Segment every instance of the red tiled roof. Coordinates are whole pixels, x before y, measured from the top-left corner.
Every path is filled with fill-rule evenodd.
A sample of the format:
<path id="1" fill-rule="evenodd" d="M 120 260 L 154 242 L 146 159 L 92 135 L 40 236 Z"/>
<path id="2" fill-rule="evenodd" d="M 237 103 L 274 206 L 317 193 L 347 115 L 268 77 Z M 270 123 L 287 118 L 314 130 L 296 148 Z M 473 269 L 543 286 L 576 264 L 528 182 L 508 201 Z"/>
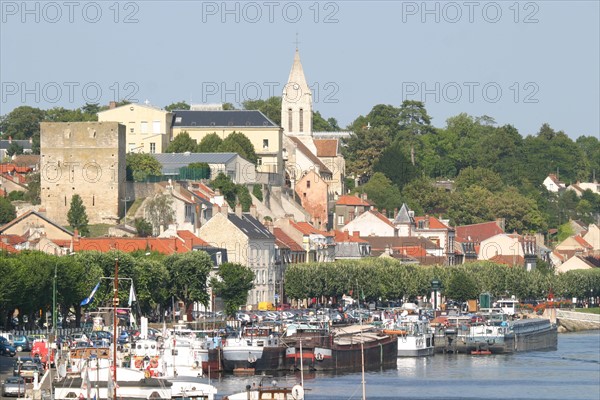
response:
<path id="1" fill-rule="evenodd" d="M 577 242 L 579 244 L 585 248 L 590 249 L 594 248 L 584 239 L 581 236 L 577 235 L 573 237 Z"/>
<path id="2" fill-rule="evenodd" d="M 338 147 L 338 139 L 314 139 L 314 143 L 316 148 L 318 157 L 336 157 L 338 152 L 337 153 Z"/>
<path id="3" fill-rule="evenodd" d="M 371 205 L 370 203 L 357 196 L 351 195 L 341 195 L 336 202 L 336 205 L 362 206 L 365 206 L 370 207 Z"/>
<path id="4" fill-rule="evenodd" d="M 559 181 L 556 175 L 554 174 L 549 174 L 548 176 L 557 186 L 564 185 L 564 183 Z"/>
<path id="5" fill-rule="evenodd" d="M 425 257 L 429 256 L 425 248 L 418 246 L 406 246 L 402 247 L 393 247 L 392 250 L 397 253 L 405 256 L 416 257 Z"/>
<path id="6" fill-rule="evenodd" d="M 523 257 L 519 255 L 495 255 L 495 256 L 489 259 L 489 261 L 500 264 L 509 265 L 509 266 L 518 265 L 522 266 L 526 263 Z"/>
<path id="7" fill-rule="evenodd" d="M 303 247 L 288 236 L 282 229 L 275 227 L 273 229 L 273 233 L 277 241 L 281 242 L 284 246 L 295 252 L 302 252 L 304 251 Z"/>
<path id="8" fill-rule="evenodd" d="M 9 253 L 17 253 L 20 252 L 11 245 L 0 241 L 0 252 L 5 251 Z"/>
<path id="9" fill-rule="evenodd" d="M 353 235 L 348 232 L 349 231 L 343 231 L 335 230 L 333 231 L 335 242 L 347 242 L 364 243 L 368 243 L 368 241 L 360 238 L 361 237 Z"/>
<path id="10" fill-rule="evenodd" d="M 165 254 L 184 253 L 192 250 L 179 238 L 122 238 L 110 237 L 108 238 L 81 238 L 74 240 L 73 247 L 73 251 L 94 251 L 107 252 L 111 250 L 119 250 L 125 252 L 132 252 L 140 250 L 145 251 L 156 251 Z"/>
<path id="11" fill-rule="evenodd" d="M 460 226 L 455 227 L 456 236 L 457 240 L 463 241 L 467 241 L 480 242 L 496 235 L 504 232 L 500 227 L 496 221 L 491 221 L 489 222 Z"/>
<path id="12" fill-rule="evenodd" d="M 191 232 L 187 230 L 179 230 L 178 229 L 177 234 L 181 239 L 183 239 L 187 247 L 191 249 L 195 246 L 209 246 L 209 243 L 200 238 Z"/>
<path id="13" fill-rule="evenodd" d="M 320 231 L 307 222 L 300 222 L 290 221 L 290 225 L 292 226 L 299 231 L 304 235 L 317 234 L 325 235 L 325 232 Z"/>
<path id="14" fill-rule="evenodd" d="M 417 225 L 419 221 L 425 221 L 426 217 L 427 219 L 428 217 L 429 229 L 450 229 L 449 227 L 438 219 L 432 216 L 419 216 L 414 218 Z"/>

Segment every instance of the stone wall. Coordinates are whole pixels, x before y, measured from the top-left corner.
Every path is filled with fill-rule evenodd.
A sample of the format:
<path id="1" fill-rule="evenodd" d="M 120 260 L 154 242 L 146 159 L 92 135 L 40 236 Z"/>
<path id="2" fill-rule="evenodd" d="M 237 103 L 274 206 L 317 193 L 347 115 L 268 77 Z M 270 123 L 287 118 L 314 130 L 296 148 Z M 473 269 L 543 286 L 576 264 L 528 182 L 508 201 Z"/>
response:
<path id="1" fill-rule="evenodd" d="M 123 213 L 125 186 L 125 127 L 116 122 L 73 122 L 69 123 L 41 123 L 41 160 L 40 164 L 41 174 L 41 202 L 46 211 L 47 217 L 61 225 L 67 225 L 67 216 L 73 195 L 77 194 L 82 198 L 90 224 L 97 224 L 101 223 L 116 224 Z"/>

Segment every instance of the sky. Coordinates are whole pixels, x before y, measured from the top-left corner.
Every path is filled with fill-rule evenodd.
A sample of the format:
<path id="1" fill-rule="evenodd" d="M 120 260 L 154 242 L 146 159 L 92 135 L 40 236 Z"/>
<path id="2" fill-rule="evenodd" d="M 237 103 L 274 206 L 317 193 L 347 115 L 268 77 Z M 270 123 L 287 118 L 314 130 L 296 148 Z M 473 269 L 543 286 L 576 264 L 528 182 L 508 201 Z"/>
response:
<path id="1" fill-rule="evenodd" d="M 243 2 L 231 1 L 0 1 L 0 116 L 19 106 L 79 108 L 87 102 L 106 104 L 112 100 L 146 101 L 160 107 L 182 100 L 193 103 L 232 103 L 237 106 L 244 101 L 281 94 L 289 74 L 297 44 L 306 77 L 313 91 L 314 107 L 324 118 L 335 117 L 343 128 L 360 115 L 365 115 L 377 104 L 400 105 L 403 100 L 423 100 L 435 127 L 445 127 L 446 119 L 463 112 L 473 116 L 491 115 L 499 125 L 513 124 L 523 136 L 537 133 L 544 122 L 574 139 L 582 135 L 598 137 L 600 130 L 600 1 L 270 1 Z"/>

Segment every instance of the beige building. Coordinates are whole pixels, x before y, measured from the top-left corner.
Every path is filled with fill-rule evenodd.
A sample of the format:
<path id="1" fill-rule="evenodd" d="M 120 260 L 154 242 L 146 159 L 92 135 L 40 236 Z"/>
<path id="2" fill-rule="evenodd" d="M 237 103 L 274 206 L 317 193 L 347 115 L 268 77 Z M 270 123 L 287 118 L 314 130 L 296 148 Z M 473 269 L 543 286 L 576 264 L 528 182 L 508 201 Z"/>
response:
<path id="1" fill-rule="evenodd" d="M 124 126 L 116 122 L 86 122 L 52 123 L 42 122 L 40 135 L 41 165 L 41 202 L 48 218 L 63 226 L 68 225 L 67 216 L 73 195 L 77 194 L 82 198 L 90 224 L 97 224 L 101 223 L 116 224 L 122 214 L 125 189 L 125 145 L 126 135 Z"/>
<path id="2" fill-rule="evenodd" d="M 73 233 L 52 221 L 47 218 L 43 213 L 32 211 L 30 211 L 23 214 L 6 224 L 0 227 L 0 235 L 7 235 L 26 236 L 32 231 L 38 231 L 43 230 L 45 237 L 51 240 L 63 242 L 72 241 Z"/>
<path id="3" fill-rule="evenodd" d="M 115 103 L 111 102 L 110 109 L 98 112 L 98 121 L 103 122 L 114 121 L 126 126 L 126 152 L 163 153 L 171 140 L 171 127 L 173 115 L 172 113 L 156 107 L 146 104 L 131 103 L 119 107 L 115 107 Z"/>
<path id="4" fill-rule="evenodd" d="M 275 302 L 275 296 L 277 284 L 277 278 L 280 274 L 275 263 L 276 254 L 275 241 L 273 234 L 250 213 L 242 213 L 241 205 L 236 208 L 234 213 L 229 213 L 226 204 L 221 207 L 221 212 L 216 214 L 199 229 L 199 236 L 213 247 L 223 248 L 227 249 L 228 262 L 239 263 L 251 269 L 255 273 L 254 288 L 250 291 L 247 304 L 254 307 L 263 301 Z"/>
<path id="5" fill-rule="evenodd" d="M 182 132 L 186 132 L 199 143 L 205 136 L 215 133 L 222 139 L 234 132 L 243 133 L 251 142 L 258 157 L 257 172 L 271 175 L 270 179 L 276 179 L 280 185 L 283 167 L 282 152 L 282 128 L 270 120 L 261 111 L 241 110 L 227 110 L 225 111 L 175 111 L 172 132 L 174 138 Z M 269 183 L 273 180 L 264 183 Z"/>

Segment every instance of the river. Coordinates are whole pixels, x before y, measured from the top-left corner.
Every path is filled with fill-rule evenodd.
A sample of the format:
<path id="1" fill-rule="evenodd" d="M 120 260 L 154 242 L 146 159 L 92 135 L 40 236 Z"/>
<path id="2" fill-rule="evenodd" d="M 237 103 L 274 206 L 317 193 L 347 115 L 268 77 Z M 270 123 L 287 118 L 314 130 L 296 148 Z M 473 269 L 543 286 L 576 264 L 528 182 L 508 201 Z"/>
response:
<path id="1" fill-rule="evenodd" d="M 391 399 L 440 400 L 476 399 L 495 400 L 515 399 L 532 400 L 600 400 L 600 331 L 586 331 L 577 333 L 558 334 L 558 350 L 554 351 L 520 353 L 511 355 L 472 356 L 468 355 L 437 355 L 425 358 L 398 358 L 397 369 L 365 373 L 367 400 Z M 335 376 L 327 375 L 305 376 L 306 400 L 322 400 L 361 399 L 362 389 L 360 372 Z M 235 392 L 243 391 L 246 385 L 260 382 L 260 377 L 229 377 L 210 382 L 218 388 L 218 397 Z M 269 384 L 274 378 L 279 386 L 291 386 L 300 381 L 300 375 L 264 379 Z"/>

